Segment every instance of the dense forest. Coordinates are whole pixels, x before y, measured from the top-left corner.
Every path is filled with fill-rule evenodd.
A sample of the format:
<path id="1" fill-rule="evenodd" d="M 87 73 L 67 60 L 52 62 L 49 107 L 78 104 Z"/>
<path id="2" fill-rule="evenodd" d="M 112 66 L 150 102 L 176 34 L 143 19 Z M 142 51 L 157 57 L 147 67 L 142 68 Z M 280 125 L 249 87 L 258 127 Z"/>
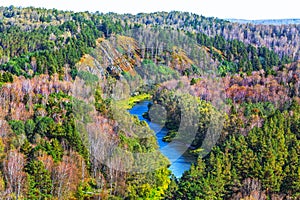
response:
<path id="1" fill-rule="evenodd" d="M 300 24 L 294 23 L 279 24 L 241 23 L 176 11 L 171 12 L 141 13 L 134 15 L 128 14 L 76 12 L 28 7 L 28 8 L 0 7 L 0 199 L 260 199 L 300 199 L 300 37 Z M 145 122 L 127 112 L 136 102 L 151 98 L 153 104 L 166 108 L 165 119 L 154 119 L 164 124 L 168 131 L 163 140 L 168 142 L 177 141 L 189 142 L 188 151 L 198 160 L 180 178 L 176 178 L 169 169 L 170 161 L 159 151 L 155 134 Z M 149 119 L 151 114 L 145 113 Z"/>

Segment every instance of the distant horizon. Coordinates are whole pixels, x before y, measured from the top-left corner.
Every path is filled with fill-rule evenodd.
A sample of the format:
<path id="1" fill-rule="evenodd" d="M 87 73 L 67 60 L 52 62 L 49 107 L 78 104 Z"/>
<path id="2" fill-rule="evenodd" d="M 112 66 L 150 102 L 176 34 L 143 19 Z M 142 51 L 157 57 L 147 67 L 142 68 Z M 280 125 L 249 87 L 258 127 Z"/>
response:
<path id="1" fill-rule="evenodd" d="M 166 13 L 175 12 L 185 12 L 199 15 L 200 17 L 201 15 L 207 18 L 211 17 L 224 20 L 233 20 L 250 21 L 264 21 L 289 20 L 300 20 L 300 16 L 299 18 L 272 18 L 254 19 L 236 18 L 222 18 L 215 16 L 208 16 L 201 14 L 187 11 L 179 10 L 161 11 L 142 12 L 133 13 L 123 12 L 125 13 L 120 13 L 112 11 L 103 12 L 99 11 L 88 11 L 90 10 L 82 11 L 77 11 L 65 9 L 52 8 L 40 7 L 33 6 L 29 5 L 27 6 L 5 5 L 6 6 L 0 5 L 1 6 L 6 7 L 13 6 L 19 8 L 28 8 L 30 7 L 42 9 L 47 9 L 52 10 L 50 9 L 55 9 L 68 12 L 68 11 L 73 12 L 86 12 L 95 13 L 97 12 L 105 14 L 112 13 L 121 14 L 127 14 L 136 15 L 142 13 L 148 14 L 152 13 L 161 12 L 168 12 Z"/>
<path id="2" fill-rule="evenodd" d="M 300 18 L 280 18 L 276 19 L 278 18 L 274 19 L 249 19 L 235 18 L 224 18 L 224 20 L 238 20 L 253 21 L 260 21 L 264 20 L 268 21 L 277 20 L 300 20 Z"/>
<path id="3" fill-rule="evenodd" d="M 255 20 L 249 19 L 241 19 L 233 18 L 229 18 L 227 19 L 222 19 L 228 21 L 229 21 L 233 23 L 235 22 L 243 24 L 244 23 L 250 23 L 259 24 L 272 25 L 289 24 L 300 24 L 300 18 L 291 18 L 273 19 L 253 19 Z"/>
<path id="4" fill-rule="evenodd" d="M 119 15 L 126 14 L 137 15 L 142 13 L 147 14 L 155 13 L 160 12 L 168 12 L 166 13 L 175 12 L 185 12 L 199 15 L 200 17 L 201 15 L 207 18 L 213 17 L 214 18 L 225 20 L 234 20 L 251 21 L 260 21 L 267 20 L 265 21 L 286 20 L 300 20 L 300 16 L 299 18 L 284 18 L 266 19 L 253 19 L 235 18 L 222 18 L 214 16 L 207 16 L 200 14 L 187 11 L 174 10 L 168 11 L 155 11 L 147 12 L 129 13 L 118 13 L 111 11 L 106 12 L 94 11 L 90 11 L 86 10 L 91 13 L 95 13 L 97 12 L 105 14 L 112 13 L 121 14 Z M 52 9 L 56 9 L 62 11 L 69 12 L 67 11 L 74 12 L 87 12 L 85 11 L 78 11 L 68 10 L 53 8 L 40 7 L 30 6 L 21 6 L 9 5 L 19 8 L 27 8 L 31 7 L 41 9 L 47 9 L 51 10 Z M 2 6 L 4 7 L 10 7 L 8 6 Z M 3 5 L 0 5 L 1 6 Z"/>
<path id="5" fill-rule="evenodd" d="M 120 14 L 129 14 L 146 13 L 179 11 L 193 13 L 207 17 L 213 17 L 221 19 L 232 19 L 255 20 L 267 20 L 290 19 L 300 19 L 300 12 L 298 12 L 298 7 L 292 5 L 296 5 L 295 0 L 287 0 L 283 3 L 278 0 L 263 0 L 265 1 L 257 0 L 252 0 L 251 2 L 235 0 L 185 0 L 184 2 L 180 0 L 154 0 L 150 1 L 142 0 L 113 0 L 109 1 L 97 0 L 64 0 L 63 3 L 59 0 L 53 0 L 49 1 L 43 0 L 9 0 L 11 1 L 4 0 L 0 0 L 0 6 L 8 6 L 12 5 L 18 7 L 30 7 L 30 6 L 38 8 L 55 9 L 67 11 L 81 12 L 88 11 L 92 13 L 98 11 L 102 13 L 114 12 Z"/>

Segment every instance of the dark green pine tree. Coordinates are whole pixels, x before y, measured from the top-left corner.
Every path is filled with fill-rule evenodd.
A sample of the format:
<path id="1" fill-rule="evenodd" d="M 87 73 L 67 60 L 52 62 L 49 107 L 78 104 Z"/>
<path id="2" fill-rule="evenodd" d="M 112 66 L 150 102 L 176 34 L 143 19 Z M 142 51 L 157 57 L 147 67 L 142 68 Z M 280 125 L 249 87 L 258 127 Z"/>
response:
<path id="1" fill-rule="evenodd" d="M 281 186 L 281 190 L 287 194 L 296 198 L 298 197 L 299 199 L 300 195 L 300 161 L 299 157 L 300 151 L 300 142 L 298 141 L 296 141 L 293 145 L 289 151 L 288 162 L 287 166 L 286 166 L 284 172 L 285 170 L 286 175 Z"/>
<path id="2" fill-rule="evenodd" d="M 179 188 L 176 193 L 174 199 L 208 199 L 206 200 L 213 199 L 217 199 L 216 194 L 213 187 L 211 181 L 214 181 L 213 177 L 209 175 L 206 175 L 205 168 L 205 163 L 201 160 L 203 159 L 198 159 L 198 162 L 196 166 L 193 165 L 189 171 L 184 174 L 179 183 Z"/>
<path id="3" fill-rule="evenodd" d="M 28 165 L 26 168 L 26 172 L 28 173 L 28 183 L 29 187 L 28 192 L 28 198 L 33 200 L 38 199 L 50 199 L 51 197 L 51 193 L 53 186 L 50 173 L 51 172 L 47 171 L 43 163 L 43 162 L 36 160 L 32 160 Z"/>
<path id="4" fill-rule="evenodd" d="M 30 142 L 34 142 L 34 138 L 35 134 L 34 132 L 36 125 L 34 121 L 35 120 L 30 119 L 26 121 L 25 124 L 25 132 L 27 137 Z"/>
<path id="5" fill-rule="evenodd" d="M 285 120 L 282 113 L 278 111 L 273 117 L 266 121 L 263 130 L 263 134 L 261 141 L 265 141 L 265 145 L 262 145 L 261 152 L 259 156 L 257 156 L 261 158 L 261 163 L 263 167 L 262 172 L 260 178 L 265 189 L 269 191 L 275 192 L 279 192 L 281 183 L 284 176 L 283 169 L 288 153 L 287 148 L 285 142 L 285 137 L 284 126 Z"/>

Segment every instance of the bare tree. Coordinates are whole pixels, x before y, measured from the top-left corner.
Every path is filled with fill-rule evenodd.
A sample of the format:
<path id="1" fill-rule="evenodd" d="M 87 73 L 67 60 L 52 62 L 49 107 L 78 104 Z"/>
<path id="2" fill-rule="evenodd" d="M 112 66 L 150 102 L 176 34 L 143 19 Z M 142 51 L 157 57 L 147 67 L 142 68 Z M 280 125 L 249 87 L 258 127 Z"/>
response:
<path id="1" fill-rule="evenodd" d="M 16 199 L 19 199 L 22 195 L 22 191 L 24 188 L 26 178 L 26 174 L 23 169 L 24 169 L 25 161 L 24 155 L 17 150 L 10 150 L 8 153 L 7 159 L 3 162 L 4 168 L 4 176 L 7 183 L 6 193 L 10 194 L 14 194 Z"/>

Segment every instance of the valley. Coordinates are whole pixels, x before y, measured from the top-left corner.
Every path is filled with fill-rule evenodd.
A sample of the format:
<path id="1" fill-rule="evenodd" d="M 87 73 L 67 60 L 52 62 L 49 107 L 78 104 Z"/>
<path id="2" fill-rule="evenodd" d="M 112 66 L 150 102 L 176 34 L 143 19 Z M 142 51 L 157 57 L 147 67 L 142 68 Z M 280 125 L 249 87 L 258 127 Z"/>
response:
<path id="1" fill-rule="evenodd" d="M 276 23 L 230 21 L 181 11 L 128 14 L 65 11 L 54 9 L 9 6 L 0 8 L 0 199 L 199 199 L 272 199 L 300 199 L 300 25 L 298 21 L 275 21 Z"/>

